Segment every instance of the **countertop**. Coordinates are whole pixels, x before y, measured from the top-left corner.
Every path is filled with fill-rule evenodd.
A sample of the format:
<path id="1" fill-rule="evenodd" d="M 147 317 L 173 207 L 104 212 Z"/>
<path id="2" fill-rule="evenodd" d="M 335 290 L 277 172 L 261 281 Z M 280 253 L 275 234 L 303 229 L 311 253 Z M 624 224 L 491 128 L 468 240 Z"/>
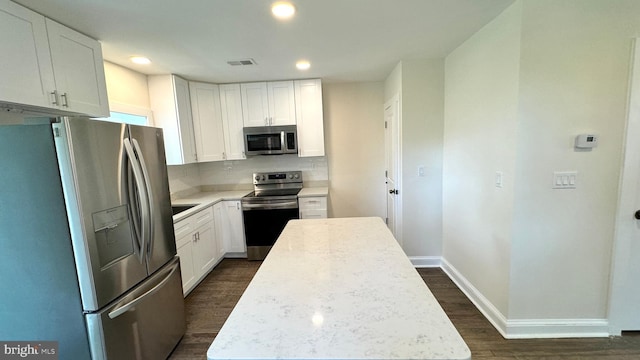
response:
<path id="1" fill-rule="evenodd" d="M 307 187 L 309 188 L 304 188 L 298 193 L 298 197 L 311 197 L 328 196 L 328 187 Z"/>
<path id="2" fill-rule="evenodd" d="M 288 224 L 209 348 L 207 355 L 209 360 L 226 359 L 470 359 L 471 355 L 469 349 L 405 254 L 380 218 L 336 218 L 332 219 L 292 220 Z"/>
<path id="3" fill-rule="evenodd" d="M 175 223 L 201 210 L 218 202 L 228 200 L 239 200 L 253 191 L 252 189 L 248 190 L 241 190 L 212 192 L 198 192 L 172 201 L 172 206 L 191 205 L 197 205 L 192 208 L 173 216 L 173 222 Z M 328 196 L 328 187 L 305 187 L 299 192 L 298 197 L 305 197 Z"/>
<path id="4" fill-rule="evenodd" d="M 226 200 L 239 200 L 253 191 L 254 190 L 238 190 L 234 191 L 208 192 L 200 192 L 178 199 L 172 200 L 172 206 L 189 205 L 197 205 L 192 208 L 173 216 L 173 222 L 175 223 L 201 210 L 218 202 Z"/>

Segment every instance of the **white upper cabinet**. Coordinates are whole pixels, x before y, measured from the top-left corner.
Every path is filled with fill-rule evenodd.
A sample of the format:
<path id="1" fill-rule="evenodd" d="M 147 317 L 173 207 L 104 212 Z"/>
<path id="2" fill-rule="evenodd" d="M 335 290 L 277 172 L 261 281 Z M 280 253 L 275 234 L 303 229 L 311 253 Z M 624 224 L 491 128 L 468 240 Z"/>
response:
<path id="1" fill-rule="evenodd" d="M 299 146 L 298 153 L 300 157 L 325 156 L 324 141 L 323 118 L 322 95 L 322 87 L 320 79 L 311 79 L 309 80 L 294 80 L 297 127 L 297 134 Z"/>
<path id="2" fill-rule="evenodd" d="M 53 98 L 50 93 L 55 90 L 55 84 L 44 17 L 34 12 L 12 2 L 4 0 L 0 2 L 0 43 L 2 47 L 3 56 L 0 56 L 0 77 L 4 80 L 0 81 L 0 101 L 44 107 L 51 107 Z"/>
<path id="3" fill-rule="evenodd" d="M 267 89 L 265 81 L 258 83 L 244 83 L 240 84 L 242 100 L 242 108 L 244 127 L 269 126 L 269 117 Z"/>
<path id="4" fill-rule="evenodd" d="M 246 83 L 241 83 L 242 104 L 243 118 L 245 127 L 287 125 L 296 125 L 296 120 L 293 81 L 278 81 L 276 82 L 268 82 Z"/>
<path id="5" fill-rule="evenodd" d="M 244 147 L 243 122 L 243 114 L 241 96 L 240 84 L 226 84 L 224 85 L 219 85 L 222 119 L 225 143 L 225 154 L 226 160 L 233 160 L 246 159 Z"/>
<path id="6" fill-rule="evenodd" d="M 148 79 L 150 105 L 153 113 L 155 125 L 163 128 L 167 165 L 178 165 L 196 162 L 197 159 L 188 82 L 180 77 L 173 75 L 150 75 Z"/>
<path id="7" fill-rule="evenodd" d="M 269 104 L 270 125 L 274 126 L 285 125 L 296 125 L 296 108 L 293 81 L 279 81 L 277 82 L 268 82 L 267 85 Z"/>
<path id="8" fill-rule="evenodd" d="M 107 97 L 104 67 L 100 43 L 88 37 L 46 18 L 46 23 L 49 39 L 53 67 L 59 106 L 66 111 L 97 116 L 109 116 L 109 109 Z"/>
<path id="9" fill-rule="evenodd" d="M 191 101 L 194 129 L 197 156 L 198 162 L 219 161 L 225 159 L 225 144 L 222 115 L 221 111 L 219 85 L 196 82 L 189 82 L 189 86 Z"/>
<path id="10" fill-rule="evenodd" d="M 4 56 L 0 56 L 0 102 L 52 110 L 51 114 L 68 114 L 75 113 L 93 116 L 109 116 L 109 111 L 100 43 L 8 0 L 0 0 L 0 44 Z"/>

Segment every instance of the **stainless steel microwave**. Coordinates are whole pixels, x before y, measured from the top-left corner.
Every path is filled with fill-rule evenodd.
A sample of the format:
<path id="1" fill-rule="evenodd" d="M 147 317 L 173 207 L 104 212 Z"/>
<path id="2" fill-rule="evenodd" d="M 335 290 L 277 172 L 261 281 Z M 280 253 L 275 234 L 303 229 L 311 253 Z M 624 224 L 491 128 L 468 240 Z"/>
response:
<path id="1" fill-rule="evenodd" d="M 266 155 L 289 154 L 294 154 L 298 153 L 296 125 L 289 125 L 287 126 L 248 127 L 243 128 L 245 147 L 245 151 L 247 155 Z"/>

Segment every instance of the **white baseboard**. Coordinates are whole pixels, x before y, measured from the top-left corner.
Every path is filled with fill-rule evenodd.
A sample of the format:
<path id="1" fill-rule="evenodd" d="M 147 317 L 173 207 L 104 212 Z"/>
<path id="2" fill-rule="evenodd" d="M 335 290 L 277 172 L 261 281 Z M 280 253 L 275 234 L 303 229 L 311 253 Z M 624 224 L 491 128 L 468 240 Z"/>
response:
<path id="1" fill-rule="evenodd" d="M 445 258 L 441 258 L 441 268 L 505 339 L 552 338 L 585 337 L 609 337 L 608 319 L 527 319 L 509 320 L 477 289 L 457 270 Z"/>
<path id="2" fill-rule="evenodd" d="M 415 268 L 424 268 L 441 267 L 441 256 L 409 256 L 409 259 Z"/>
<path id="3" fill-rule="evenodd" d="M 535 320 L 507 320 L 507 334 L 506 338 L 511 339 L 546 338 L 564 338 L 587 337 L 610 337 L 608 319 L 537 319 Z"/>

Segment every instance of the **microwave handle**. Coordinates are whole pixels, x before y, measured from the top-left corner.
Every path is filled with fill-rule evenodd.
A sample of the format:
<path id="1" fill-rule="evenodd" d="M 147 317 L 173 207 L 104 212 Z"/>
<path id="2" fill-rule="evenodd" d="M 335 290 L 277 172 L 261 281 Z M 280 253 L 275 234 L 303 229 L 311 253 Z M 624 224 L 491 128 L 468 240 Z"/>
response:
<path id="1" fill-rule="evenodd" d="M 286 136 L 285 131 L 281 131 L 280 133 L 281 139 L 281 149 L 284 151 L 288 149 L 288 147 L 286 141 Z"/>

